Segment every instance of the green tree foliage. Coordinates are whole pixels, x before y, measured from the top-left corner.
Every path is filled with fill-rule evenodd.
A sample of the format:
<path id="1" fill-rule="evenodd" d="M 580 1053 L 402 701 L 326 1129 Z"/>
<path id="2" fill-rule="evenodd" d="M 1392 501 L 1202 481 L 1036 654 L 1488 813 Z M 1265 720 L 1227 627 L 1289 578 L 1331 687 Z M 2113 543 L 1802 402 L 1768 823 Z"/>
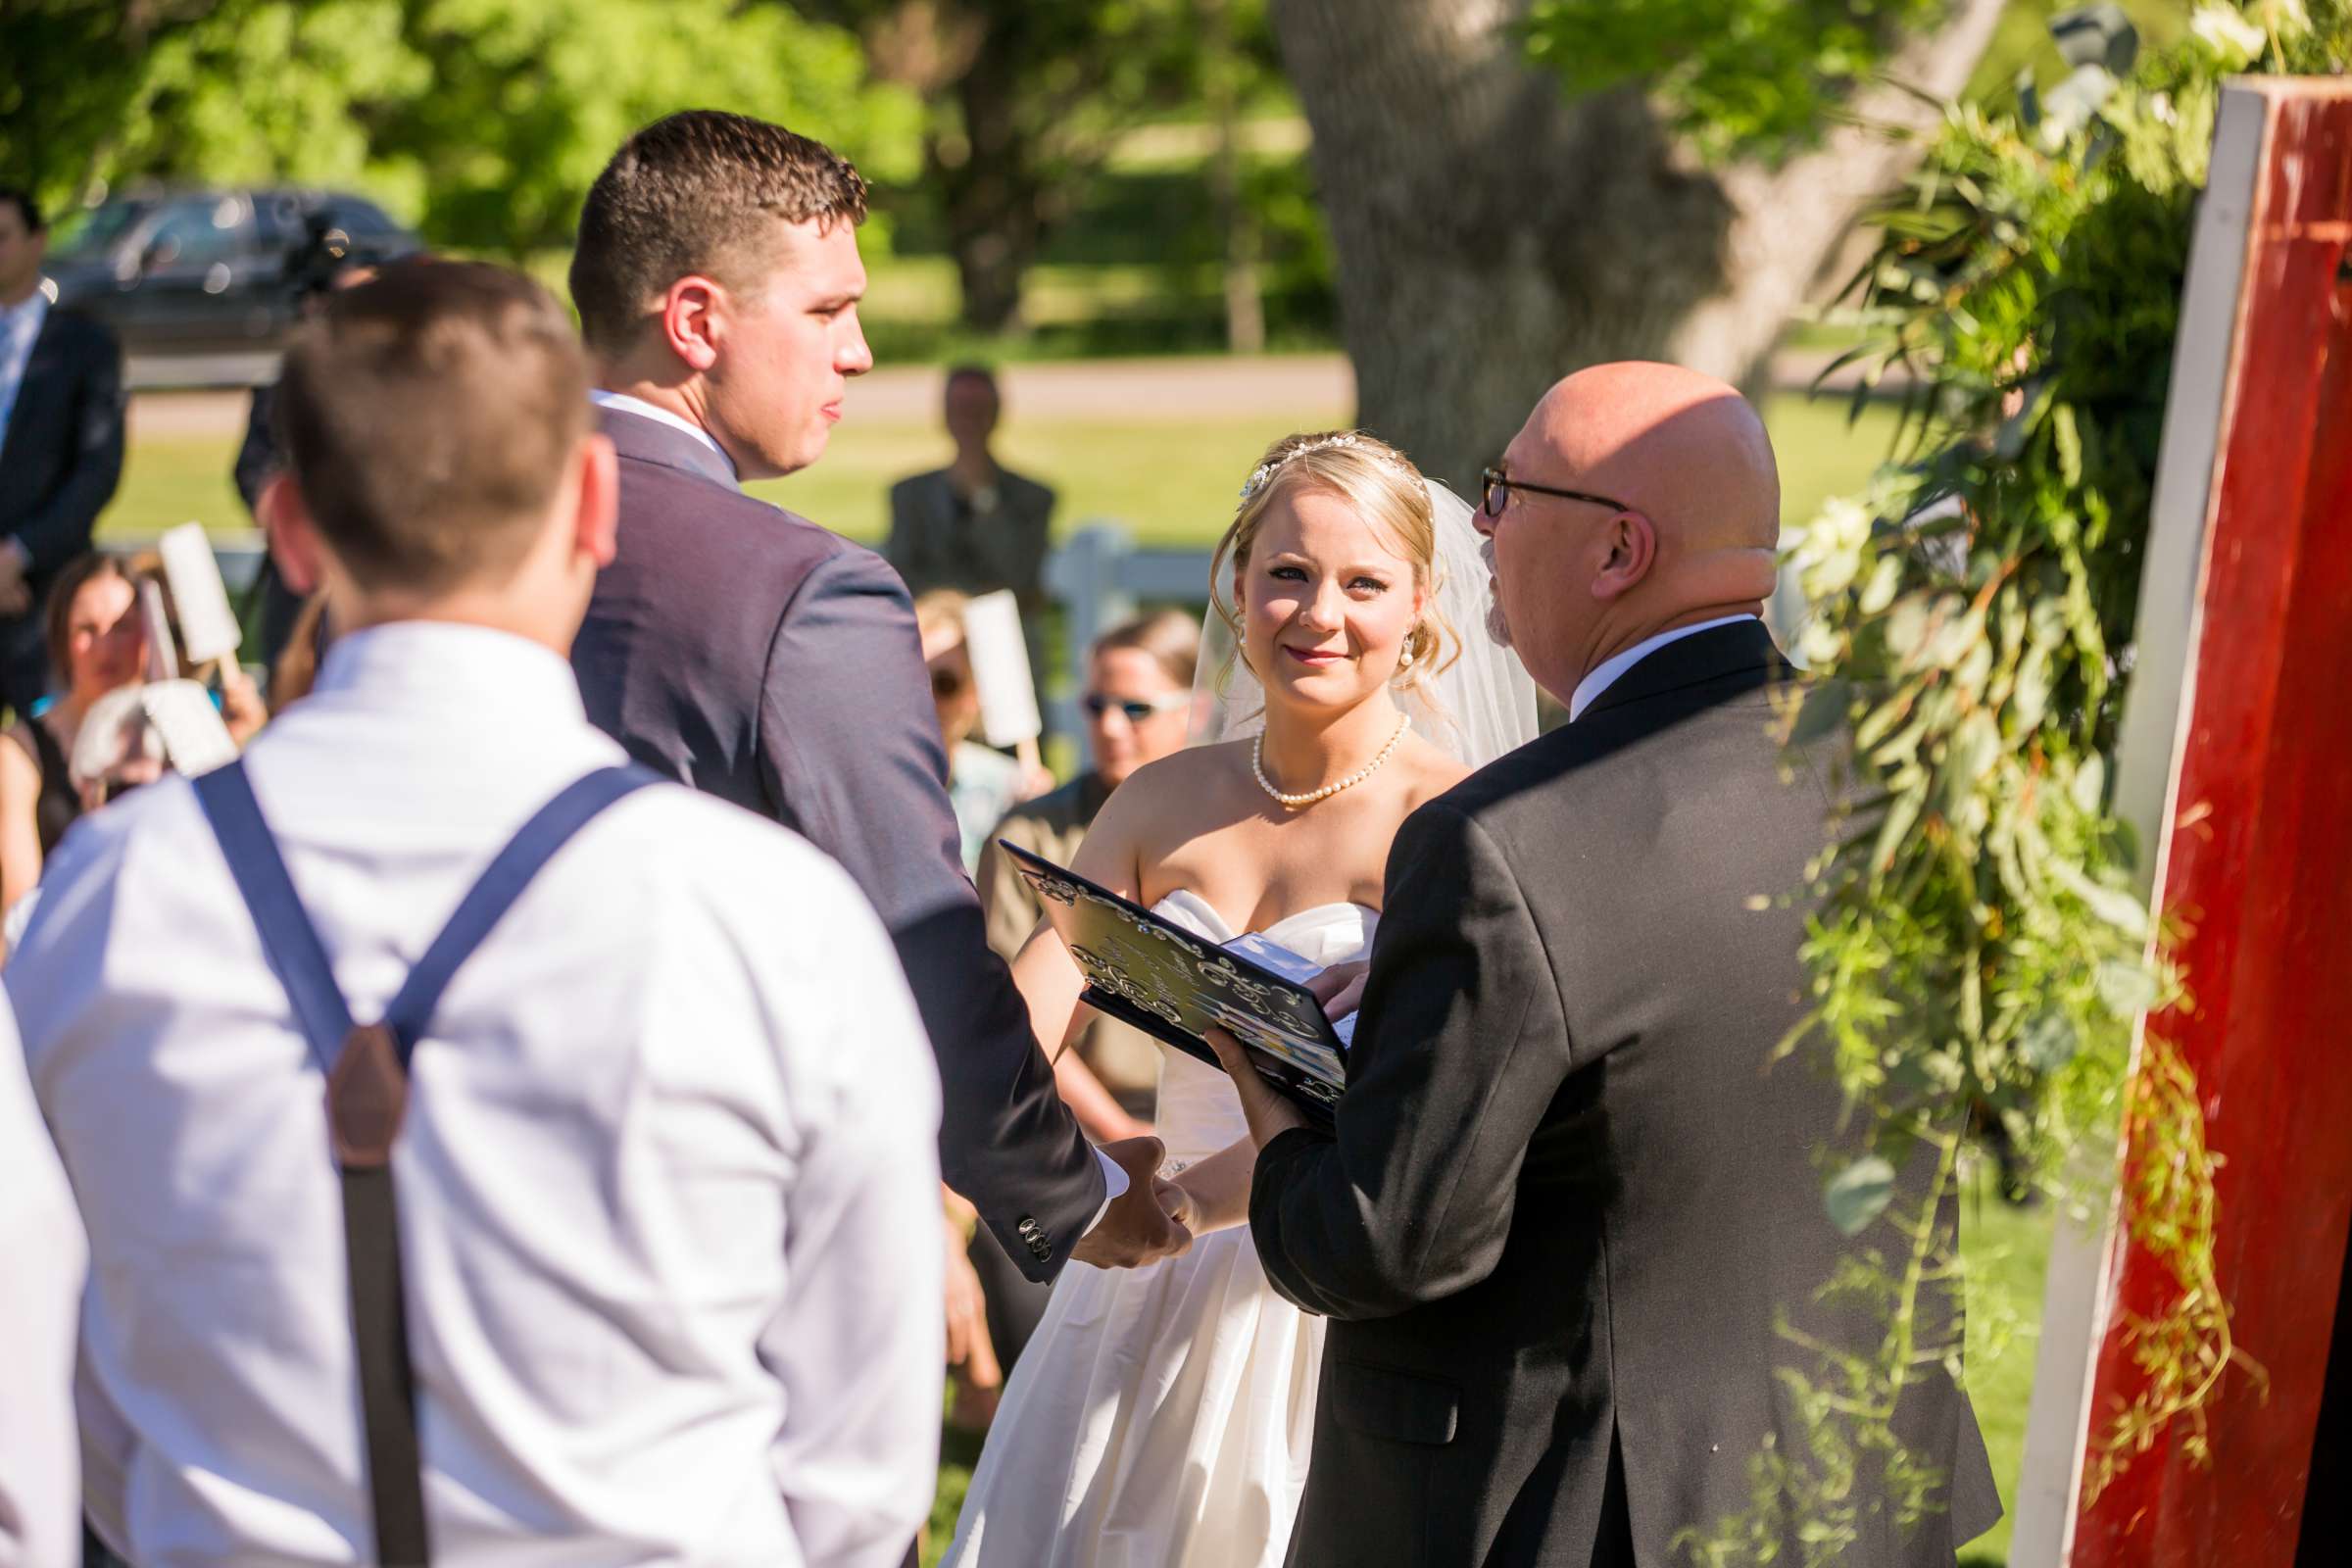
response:
<path id="1" fill-rule="evenodd" d="M 634 128 L 679 108 L 723 109 L 776 121 L 825 140 L 879 178 L 905 177 L 914 169 L 918 105 L 904 91 L 869 87 L 857 39 L 778 6 L 743 7 L 734 0 L 407 0 L 404 43 L 423 65 L 427 90 L 402 96 L 383 117 L 380 145 L 415 169 L 429 234 L 451 243 L 522 252 L 569 241 L 581 197 L 615 146 Z"/>
<path id="2" fill-rule="evenodd" d="M 2192 1075 L 2154 1028 L 2129 1080 L 2132 1029 L 2140 1015 L 2181 996 L 2132 877 L 2137 849 L 2110 809 L 2109 767 L 2130 674 L 2137 594 L 2193 204 L 2205 176 L 2221 79 L 2233 71 L 2340 72 L 2352 63 L 2352 10 L 2341 0 L 2259 0 L 2200 7 L 2189 40 L 2132 66 L 2115 15 L 2062 19 L 2072 75 L 2004 109 L 1955 108 L 1907 194 L 1878 217 L 1883 242 L 1859 281 L 1876 363 L 1913 373 L 1907 443 L 1864 496 L 1831 504 L 1793 554 L 1814 615 L 1801 643 L 1816 675 L 1790 720 L 1796 733 L 1844 725 L 1859 805 L 1818 865 L 1807 950 L 1814 1010 L 1790 1046 L 1823 1046 L 1848 1097 L 1880 1135 L 1874 1155 L 1830 1175 L 1825 1201 L 1852 1230 L 1886 1202 L 1886 1169 L 1928 1149 L 1947 1182 L 1967 1142 L 1998 1131 L 2046 1181 L 2080 1145 L 2130 1118 L 2136 1159 L 2124 1174 L 2132 1238 L 2176 1277 L 2173 1307 L 2132 1331 L 2148 1391 L 2128 1408 L 2101 1412 L 2085 1487 L 2092 1496 L 2167 1423 L 2184 1422 L 2183 1451 L 2201 1453 L 2200 1409 L 2237 1357 L 2215 1278 L 2213 1171 Z M 1828 1287 L 1881 1302 L 1888 1334 L 1875 1355 L 1831 1354 L 1790 1389 L 1814 1421 L 1811 1452 L 1758 1455 L 1755 1509 L 1684 1544 L 1708 1565 L 1753 1561 L 1769 1521 L 1798 1514 L 1833 1561 L 1858 1507 L 1890 1494 L 1910 1514 L 1936 1506 L 1939 1478 L 1894 1439 L 1891 1411 L 1908 1381 L 1958 1371 L 1957 1346 L 1918 1334 L 1922 1298 L 1960 1287 L 1958 1260 L 1920 1216 L 1893 1215 L 1910 1250 Z M 1855 1488 L 1863 1463 L 1899 1484 Z"/>
<path id="3" fill-rule="evenodd" d="M 802 9 L 858 29 L 878 76 L 917 91 L 924 100 L 922 199 L 933 202 L 958 272 L 965 325 L 986 333 L 1019 326 L 1022 277 L 1045 239 L 1103 165 L 1118 135 L 1151 114 L 1197 101 L 1202 94 L 1204 59 L 1195 0 L 805 0 Z M 1270 60 L 1260 0 L 1228 0 L 1240 34 Z"/>
<path id="4" fill-rule="evenodd" d="M 7 57 L 53 89 L 23 112 L 29 122 L 62 126 L 24 162 L 53 202 L 103 184 L 282 180 L 362 186 L 418 224 L 435 244 L 519 255 L 568 240 L 581 196 L 612 149 L 633 128 L 680 107 L 735 109 L 808 128 L 883 177 L 906 177 L 917 168 L 919 107 L 906 91 L 870 85 L 856 38 L 781 6 L 743 7 L 732 0 L 226 0 L 160 9 L 172 24 L 149 27 L 131 49 L 90 18 L 117 8 L 35 0 L 25 22 L 8 12 Z"/>
<path id="5" fill-rule="evenodd" d="M 153 50 L 189 28 L 250 9 L 250 0 L 155 0 L 140 6 L 115 6 L 87 0 L 0 0 L 0 180 L 26 186 L 54 206 L 87 185 L 103 153 L 136 110 L 146 84 Z"/>
<path id="6" fill-rule="evenodd" d="M 1709 156 L 1784 155 L 1812 141 L 1843 96 L 1882 66 L 1897 43 L 1938 20 L 1946 0 L 1537 0 L 1526 20 L 1528 49 L 1536 60 L 1556 70 L 1572 94 L 1594 93 L 1628 82 L 1648 83 L 1673 125 Z"/>

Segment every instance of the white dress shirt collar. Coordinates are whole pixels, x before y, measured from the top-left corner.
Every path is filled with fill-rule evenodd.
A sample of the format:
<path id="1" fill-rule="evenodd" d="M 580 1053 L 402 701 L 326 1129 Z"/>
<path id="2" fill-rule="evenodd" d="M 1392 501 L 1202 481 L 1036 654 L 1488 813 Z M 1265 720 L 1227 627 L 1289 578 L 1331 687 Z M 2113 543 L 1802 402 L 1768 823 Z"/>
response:
<path id="1" fill-rule="evenodd" d="M 35 287 L 26 299 L 14 306 L 0 306 L 0 440 L 4 440 L 31 355 L 42 329 L 50 305 L 46 283 Z"/>
<path id="2" fill-rule="evenodd" d="M 520 635 L 474 624 L 420 619 L 389 622 L 339 635 L 330 643 L 312 688 L 313 695 L 361 691 L 376 704 L 404 707 L 403 698 L 446 711 L 459 707 L 477 712 L 485 709 L 532 714 L 532 723 L 585 722 L 584 705 L 570 663 L 551 650 Z"/>
<path id="3" fill-rule="evenodd" d="M 1738 613 L 1658 633 L 1612 657 L 1585 676 L 1573 691 L 1569 706 L 1569 718 L 1572 723 L 1618 679 L 1647 656 L 1677 641 L 1740 621 L 1759 618 L 1751 613 Z"/>
<path id="4" fill-rule="evenodd" d="M 672 412 L 631 395 L 598 388 L 590 390 L 590 401 L 598 407 L 642 416 L 667 425 L 688 435 L 726 461 L 730 473 L 736 472 L 733 461 L 708 430 Z"/>

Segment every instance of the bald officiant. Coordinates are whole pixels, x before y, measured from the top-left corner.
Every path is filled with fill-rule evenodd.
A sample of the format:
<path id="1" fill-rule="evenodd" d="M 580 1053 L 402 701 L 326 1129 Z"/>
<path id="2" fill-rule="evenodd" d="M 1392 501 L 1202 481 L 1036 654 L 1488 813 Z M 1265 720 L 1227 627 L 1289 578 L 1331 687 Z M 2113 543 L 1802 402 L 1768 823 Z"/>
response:
<path id="1" fill-rule="evenodd" d="M 1779 1332 L 1787 1320 L 1836 1348 L 1872 1353 L 1884 1330 L 1866 1314 L 1819 1303 L 1819 1290 L 1865 1248 L 1897 1249 L 1888 1222 L 1849 1240 L 1827 1217 L 1816 1157 L 1845 1136 L 1838 1086 L 1818 1062 L 1772 1058 L 1802 1008 L 1806 864 L 1829 841 L 1824 769 L 1785 754 L 1775 732 L 1772 689 L 1790 674 L 1758 615 L 1774 584 L 1780 491 L 1772 449 L 1757 414 L 1732 387 L 1676 367 L 1620 363 L 1579 372 L 1550 389 L 1484 480 L 1479 519 L 1494 577 L 1490 632 L 1512 647 L 1572 721 L 1481 770 L 1408 818 L 1395 840 L 1335 1136 L 1310 1129 L 1241 1061 L 1228 1057 L 1259 1144 L 1250 1217 L 1269 1281 L 1301 1308 L 1329 1317 L 1312 1458 L 1290 1561 L 1365 1568 L 1622 1568 L 1674 1561 L 1677 1536 L 1745 1512 L 1764 1445 L 1802 1465 L 1812 1434 L 1781 1372 L 1819 1369 Z M 1840 1561 L 1943 1568 L 1999 1511 L 1970 1401 L 1939 1367 L 1916 1369 L 1893 1424 L 1913 1455 L 1940 1478 L 1929 1516 L 1906 1528 L 1896 1483 L 1865 1463 L 1855 1478 L 1856 1535 Z M 1802 1508 L 1766 1514 L 1760 1544 L 1803 1561 Z M 1335 1016 L 1355 1004 L 1347 976 L 1331 977 Z"/>

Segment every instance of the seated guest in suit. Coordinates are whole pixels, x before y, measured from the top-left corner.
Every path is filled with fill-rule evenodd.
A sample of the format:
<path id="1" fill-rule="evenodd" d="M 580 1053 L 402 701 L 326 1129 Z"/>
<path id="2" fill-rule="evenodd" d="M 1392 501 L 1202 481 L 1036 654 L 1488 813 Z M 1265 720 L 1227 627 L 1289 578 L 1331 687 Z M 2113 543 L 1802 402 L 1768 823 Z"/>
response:
<path id="1" fill-rule="evenodd" d="M 336 299 L 289 349 L 282 396 L 289 466 L 264 500 L 282 549 L 325 583 L 340 627 L 312 692 L 229 766 L 134 791 L 63 845 L 9 976 L 31 1082 L 72 1182 L 92 1256 L 78 1380 L 87 1509 L 109 1544 L 134 1563 L 770 1563 L 899 1568 L 934 1491 L 941 1390 L 936 1073 L 886 933 L 840 868 L 777 826 L 650 778 L 585 719 L 564 652 L 614 541 L 614 454 L 590 423 L 587 369 L 564 311 L 528 278 L 478 263 L 394 269 Z M 8 1261 L 33 1273 L 73 1262 L 57 1248 Z"/>
<path id="2" fill-rule="evenodd" d="M 96 518 L 116 492 L 123 457 L 123 396 L 120 348 L 105 327 L 76 312 L 53 308 L 40 282 L 47 231 L 36 202 L 23 189 L 0 186 L 0 702 L 23 719 L 49 688 L 51 673 L 41 609 L 59 572 L 88 550 Z"/>
<path id="3" fill-rule="evenodd" d="M 98 698 L 143 679 L 147 647 L 133 568 L 121 557 L 91 553 L 69 564 L 53 584 L 44 621 L 49 664 L 64 676 L 65 691 L 37 716 L 21 717 L 0 736 L 0 910 L 14 906 L 38 882 L 45 861 L 81 809 L 80 797 L 69 775 L 69 763 L 82 720 Z"/>
<path id="4" fill-rule="evenodd" d="M 940 1064 L 945 1105 L 941 1152 L 946 1173 L 1031 1277 L 1051 1280 L 1073 1254 L 1100 1264 L 1144 1262 L 1189 1245 L 1150 1190 L 1162 1152 L 1148 1139 L 1094 1152 L 1059 1097 L 1004 962 L 990 952 L 946 788 L 945 757 L 911 607 L 902 578 L 875 555 L 742 492 L 738 482 L 791 473 L 822 456 L 852 380 L 873 364 L 858 317 L 866 275 L 856 245 L 866 190 L 855 169 L 820 143 L 749 117 L 699 111 L 673 115 L 632 135 L 598 178 L 585 201 L 569 283 L 596 368 L 600 426 L 619 452 L 619 520 L 616 558 L 601 573 L 572 656 L 590 717 L 643 764 L 798 830 L 841 863 L 873 903 L 896 942 Z"/>
<path id="5" fill-rule="evenodd" d="M 1043 569 L 1055 492 L 1042 483 L 1001 466 L 990 448 L 1003 407 L 995 374 L 982 366 L 960 366 L 949 371 L 945 391 L 945 424 L 956 448 L 950 466 L 900 480 L 891 491 L 892 525 L 883 552 L 916 596 L 942 586 L 974 595 L 1010 588 L 1027 615 L 1045 608 Z"/>

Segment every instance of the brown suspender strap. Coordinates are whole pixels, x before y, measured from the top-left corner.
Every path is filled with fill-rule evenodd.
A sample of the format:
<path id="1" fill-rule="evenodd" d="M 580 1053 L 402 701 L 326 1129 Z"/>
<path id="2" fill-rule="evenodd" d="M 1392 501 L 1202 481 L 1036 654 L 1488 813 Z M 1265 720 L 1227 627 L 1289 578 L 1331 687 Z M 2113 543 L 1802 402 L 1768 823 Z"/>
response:
<path id="1" fill-rule="evenodd" d="M 376 1561 L 384 1568 L 426 1568 L 430 1561 L 415 1382 L 408 1338 L 397 1200 L 390 1155 L 406 1113 L 409 1058 L 452 976 L 548 859 L 603 808 L 655 778 L 636 766 L 602 769 L 574 782 L 539 810 L 493 860 L 423 955 L 379 1022 L 357 1027 L 238 762 L 196 778 L 193 785 L 298 1020 L 326 1077 L 325 1109 L 343 1207 L 346 1266 Z"/>

